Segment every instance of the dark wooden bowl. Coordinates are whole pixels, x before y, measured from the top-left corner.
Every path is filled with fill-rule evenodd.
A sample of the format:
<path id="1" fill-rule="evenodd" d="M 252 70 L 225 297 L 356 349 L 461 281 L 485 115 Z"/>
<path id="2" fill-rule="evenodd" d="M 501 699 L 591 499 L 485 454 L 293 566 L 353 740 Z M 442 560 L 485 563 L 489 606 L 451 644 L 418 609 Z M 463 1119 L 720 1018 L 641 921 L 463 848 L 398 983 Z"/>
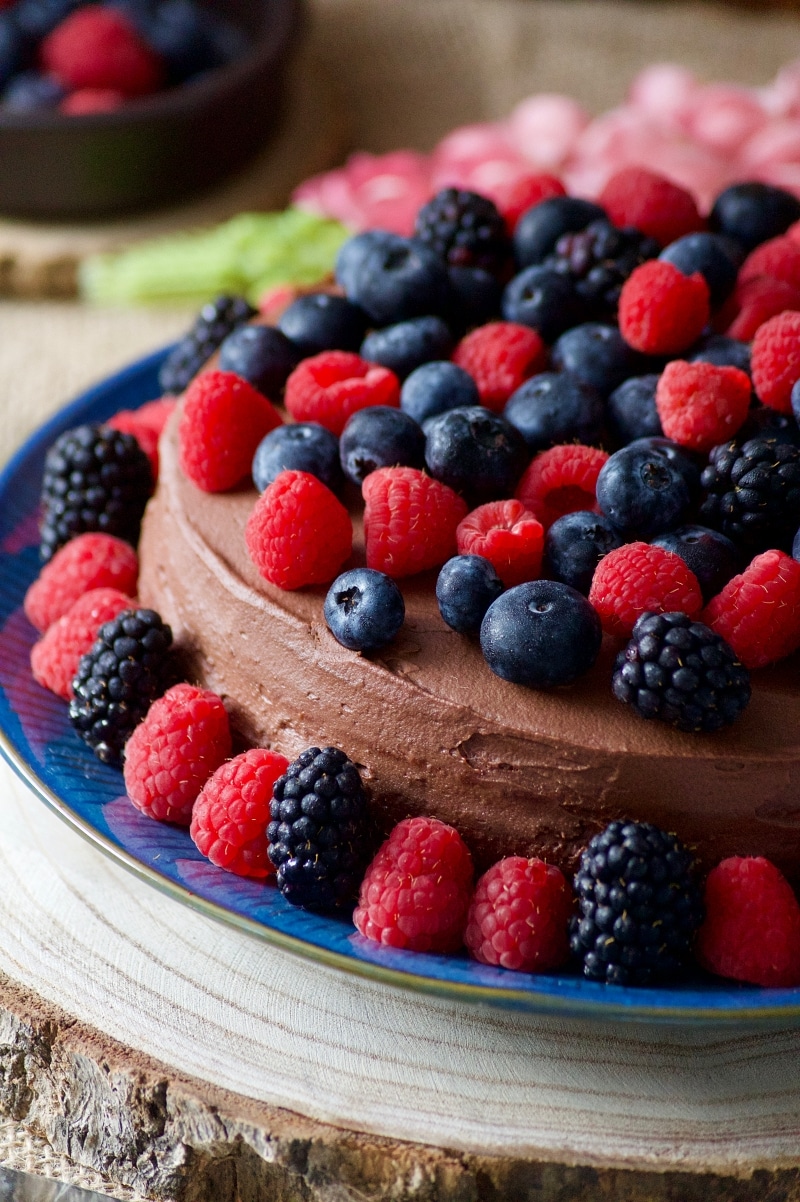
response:
<path id="1" fill-rule="evenodd" d="M 94 220 L 168 205 L 208 188 L 244 163 L 265 143 L 278 118 L 285 64 L 302 19 L 302 0 L 225 0 L 224 15 L 247 32 L 251 48 L 237 60 L 164 92 L 129 102 L 114 112 L 74 117 L 52 112 L 28 113 L 0 112 L 0 214 L 38 220 Z"/>

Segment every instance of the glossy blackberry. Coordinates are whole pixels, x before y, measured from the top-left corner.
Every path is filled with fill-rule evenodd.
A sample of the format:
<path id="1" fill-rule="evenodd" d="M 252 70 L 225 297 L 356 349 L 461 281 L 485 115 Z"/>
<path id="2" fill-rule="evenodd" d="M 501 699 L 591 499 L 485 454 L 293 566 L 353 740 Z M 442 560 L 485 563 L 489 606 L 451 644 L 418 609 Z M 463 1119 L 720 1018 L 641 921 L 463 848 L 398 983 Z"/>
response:
<path id="1" fill-rule="evenodd" d="M 630 705 L 644 718 L 660 720 L 682 731 L 694 733 L 709 733 L 731 724 L 749 702 L 751 693 L 749 673 L 725 640 L 705 625 L 680 612 L 662 614 L 645 613 L 637 620 L 629 643 L 616 657 L 611 689 L 617 699 Z"/>
<path id="2" fill-rule="evenodd" d="M 74 696 L 70 703 L 69 716 L 75 730 L 105 764 L 120 764 L 125 742 L 146 714 L 151 704 L 180 679 L 177 662 L 172 650 L 172 631 L 154 610 L 132 608 L 121 613 L 113 620 L 102 625 L 92 649 L 81 658 L 73 684 Z"/>
<path id="3" fill-rule="evenodd" d="M 479 268 L 497 276 L 505 275 L 510 260 L 511 244 L 503 218 L 491 200 L 473 192 L 445 187 L 419 210 L 415 222 L 415 235 L 434 249 L 450 266 Z"/>
<path id="4" fill-rule="evenodd" d="M 142 516 L 153 486 L 152 470 L 148 459 L 134 437 L 99 425 L 88 424 L 65 431 L 50 448 L 45 459 L 41 499 L 42 510 L 40 556 L 44 563 L 63 545 L 78 534 L 95 531 L 114 535 L 136 545 Z"/>
<path id="5" fill-rule="evenodd" d="M 277 870 L 277 885 L 285 899 L 293 905 L 321 913 L 352 909 L 371 850 L 371 829 L 366 794 L 357 768 L 341 750 L 330 747 L 321 749 L 313 747 L 304 751 L 275 783 L 267 832 L 269 857 Z"/>
<path id="6" fill-rule="evenodd" d="M 704 494 L 699 511 L 702 522 L 719 530 L 743 548 L 753 552 L 779 546 L 793 534 L 800 520 L 800 448 L 773 438 L 749 439 L 740 445 L 735 439 L 710 451 L 708 464 L 700 475 Z"/>
<path id="7" fill-rule="evenodd" d="M 232 331 L 247 322 L 256 312 L 245 298 L 240 296 L 221 295 L 203 307 L 191 328 L 166 359 L 159 372 L 159 384 L 165 394 L 177 394 L 182 392 L 208 359 Z"/>
<path id="8" fill-rule="evenodd" d="M 585 977 L 618 985 L 646 985 L 682 974 L 689 960 L 694 938 L 703 916 L 701 893 L 695 878 L 693 857 L 677 838 L 648 823 L 614 821 L 592 839 L 582 856 L 574 881 L 582 917 L 573 917 L 570 938 L 571 950 L 582 962 Z"/>
<path id="9" fill-rule="evenodd" d="M 615 316 L 622 287 L 635 268 L 647 260 L 658 256 L 661 247 L 657 242 L 631 227 L 622 229 L 614 226 L 607 219 L 594 220 L 582 230 L 562 234 L 557 241 L 554 252 L 545 259 L 545 265 L 572 279 L 578 295 L 589 309 L 591 318 L 608 319 Z"/>

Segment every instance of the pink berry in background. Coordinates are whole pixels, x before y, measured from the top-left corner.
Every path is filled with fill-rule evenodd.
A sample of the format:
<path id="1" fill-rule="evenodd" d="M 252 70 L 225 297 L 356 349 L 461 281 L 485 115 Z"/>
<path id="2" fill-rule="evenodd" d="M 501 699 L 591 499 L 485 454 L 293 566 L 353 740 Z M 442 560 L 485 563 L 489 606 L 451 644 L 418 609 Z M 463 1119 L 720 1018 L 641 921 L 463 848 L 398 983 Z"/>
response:
<path id="1" fill-rule="evenodd" d="M 628 93 L 629 103 L 648 115 L 661 126 L 669 129 L 680 130 L 691 107 L 698 84 L 696 77 L 689 69 L 674 63 L 655 63 L 644 68 L 634 79 Z"/>
<path id="2" fill-rule="evenodd" d="M 753 91 L 730 84 L 708 85 L 697 92 L 688 129 L 696 139 L 720 153 L 734 154 L 744 141 L 763 126 L 767 118 L 762 106 Z"/>
<path id="3" fill-rule="evenodd" d="M 510 141 L 529 162 L 544 170 L 556 170 L 565 161 L 571 152 L 579 135 L 589 123 L 590 117 L 587 111 L 575 100 L 567 96 L 545 93 L 529 97 L 516 106 L 509 118 L 507 124 Z"/>

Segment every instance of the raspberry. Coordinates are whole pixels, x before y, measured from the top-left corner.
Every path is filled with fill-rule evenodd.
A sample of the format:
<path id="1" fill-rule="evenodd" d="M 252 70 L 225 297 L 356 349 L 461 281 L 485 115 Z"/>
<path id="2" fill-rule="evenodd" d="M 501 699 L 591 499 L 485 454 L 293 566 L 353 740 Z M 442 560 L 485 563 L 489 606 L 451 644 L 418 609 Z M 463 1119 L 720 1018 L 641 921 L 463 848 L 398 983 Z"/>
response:
<path id="1" fill-rule="evenodd" d="M 69 115 L 81 115 L 114 111 L 125 103 L 126 97 L 124 93 L 112 88 L 82 88 L 67 95 L 59 105 L 59 111 Z"/>
<path id="2" fill-rule="evenodd" d="M 595 572 L 588 598 L 599 615 L 605 632 L 630 639 L 637 618 L 644 612 L 664 613 L 680 611 L 692 617 L 702 609 L 702 593 L 696 577 L 679 556 L 658 546 L 636 541 L 610 551 L 600 562 Z"/>
<path id="3" fill-rule="evenodd" d="M 358 906 L 353 915 L 354 923 L 361 934 L 385 945 L 423 952 L 452 953 L 461 947 L 472 890 L 473 865 L 470 854 L 459 834 L 453 828 L 434 818 L 418 817 L 403 820 L 394 829 L 369 866 L 362 882 Z"/>
<path id="4" fill-rule="evenodd" d="M 130 597 L 115 588 L 100 587 L 87 592 L 77 599 L 67 612 L 48 627 L 47 632 L 31 649 L 31 666 L 34 679 L 64 700 L 70 700 L 73 695 L 72 684 L 82 656 L 92 648 L 101 626 L 114 618 L 133 604 Z"/>
<path id="5" fill-rule="evenodd" d="M 364 520 L 367 566 L 384 572 L 395 579 L 439 566 L 456 553 L 456 531 L 459 523 L 467 514 L 467 503 L 448 486 L 412 467 L 380 468 L 367 477 L 362 487 L 365 503 Z"/>
<path id="6" fill-rule="evenodd" d="M 331 491 L 312 474 L 296 470 L 287 470 L 280 473 L 257 500 L 245 527 L 245 538 L 249 554 L 262 576 L 271 583 L 283 589 L 292 590 L 308 585 L 331 583 L 352 551 L 352 524 L 347 510 Z"/>
<path id="7" fill-rule="evenodd" d="M 256 448 L 266 434 L 281 424 L 281 417 L 270 401 L 245 380 L 233 373 L 211 369 L 196 377 L 186 391 L 179 427 L 180 459 L 182 470 L 196 486 L 206 492 L 225 491 L 235 486 L 249 473 Z"/>
<path id="8" fill-rule="evenodd" d="M 556 445 L 537 455 L 525 471 L 516 490 L 516 497 L 537 516 L 546 531 L 560 516 L 577 511 L 598 511 L 595 489 L 600 471 L 609 457 L 607 453 L 597 448 L 577 444 Z"/>
<path id="9" fill-rule="evenodd" d="M 751 382 L 746 373 L 734 367 L 716 365 L 706 362 L 690 362 L 674 360 L 667 364 L 658 381 L 656 392 L 656 407 L 664 434 L 675 442 L 693 451 L 706 452 L 731 438 L 747 419 L 751 398 Z"/>
<path id="10" fill-rule="evenodd" d="M 785 657 L 800 647 L 800 563 L 778 550 L 771 549 L 755 557 L 743 573 L 734 577 L 709 603 L 702 616 L 702 620 L 725 639 L 745 666 L 753 670 Z"/>
<path id="11" fill-rule="evenodd" d="M 522 214 L 534 205 L 548 198 L 566 195 L 566 190 L 562 182 L 556 176 L 545 173 L 538 173 L 508 181 L 501 181 L 487 190 L 506 223 L 507 228 L 512 234 Z"/>
<path id="12" fill-rule="evenodd" d="M 459 555 L 480 555 L 491 563 L 506 588 L 538 578 L 540 574 L 544 540 L 544 530 L 540 521 L 519 500 L 500 500 L 481 505 L 466 516 L 459 524 L 456 533 L 457 547 Z"/>
<path id="13" fill-rule="evenodd" d="M 200 852 L 218 867 L 245 877 L 264 878 L 275 872 L 268 856 L 267 830 L 274 783 L 285 772 L 289 762 L 284 756 L 269 750 L 255 747 L 222 764 L 206 782 L 195 802 L 191 817 L 190 834 Z"/>
<path id="14" fill-rule="evenodd" d="M 789 884 L 776 866 L 763 857 L 730 857 L 710 871 L 705 888 L 706 916 L 697 936 L 696 955 L 701 965 L 717 975 L 765 987 L 791 987 L 800 985 L 800 906 Z"/>
<path id="15" fill-rule="evenodd" d="M 526 326 L 510 322 L 493 322 L 473 330 L 465 336 L 457 346 L 452 356 L 453 361 L 472 376 L 478 387 L 481 404 L 496 412 L 500 412 L 511 395 L 525 380 L 543 369 L 546 361 L 546 347 L 539 334 Z"/>
<path id="16" fill-rule="evenodd" d="M 138 576 L 138 559 L 136 551 L 127 541 L 101 533 L 85 533 L 71 540 L 59 549 L 27 591 L 24 601 L 24 611 L 28 619 L 37 630 L 44 632 L 58 619 L 65 615 L 79 597 L 91 590 L 110 588 L 131 597 L 135 596 Z"/>
<path id="17" fill-rule="evenodd" d="M 613 224 L 620 227 L 631 226 L 654 238 L 664 247 L 683 235 L 704 229 L 704 224 L 695 201 L 690 193 L 659 174 L 640 167 L 631 166 L 621 170 L 609 179 L 597 201 L 606 211 Z"/>
<path id="18" fill-rule="evenodd" d="M 317 422 L 339 437 L 350 416 L 357 411 L 376 405 L 400 407 L 400 384 L 395 374 L 387 368 L 370 363 L 351 352 L 333 350 L 322 352 L 304 360 L 291 374 L 286 382 L 285 403 L 287 411 L 297 422 Z"/>
<path id="19" fill-rule="evenodd" d="M 560 870 L 536 858 L 527 859 L 513 855 L 495 864 L 478 880 L 468 915 L 464 941 L 471 956 L 482 963 L 524 972 L 546 972 L 559 967 L 569 956 L 568 924 L 573 910 L 572 892 Z"/>
<path id="20" fill-rule="evenodd" d="M 73 13 L 61 22 L 42 42 L 39 53 L 41 67 L 70 89 L 114 89 L 128 96 L 140 96 L 156 91 L 164 82 L 164 69 L 162 61 L 140 36 L 132 24 L 122 14 L 111 8 L 89 5 Z"/>
<path id="21" fill-rule="evenodd" d="M 800 376 L 800 312 L 784 312 L 769 319 L 759 328 L 754 337 L 751 354 L 751 370 L 754 388 L 762 403 L 783 413 L 792 413 L 791 392 L 793 386 Z"/>
<path id="22" fill-rule="evenodd" d="M 751 252 L 740 267 L 737 279 L 739 285 L 761 277 L 767 277 L 787 284 L 796 289 L 800 289 L 800 246 L 792 239 L 786 236 L 779 236 L 762 243 Z"/>
<path id="23" fill-rule="evenodd" d="M 196 798 L 211 775 L 229 757 L 231 750 L 231 736 L 228 716 L 221 700 L 215 693 L 187 684 L 177 684 L 152 704 L 145 717 L 125 745 L 124 776 L 127 793 L 136 808 L 148 817 L 188 826 Z"/>
<path id="24" fill-rule="evenodd" d="M 647 354 L 660 355 L 676 354 L 690 346 L 701 334 L 709 319 L 710 311 L 708 285 L 699 271 L 687 277 L 673 264 L 653 258 L 637 267 L 622 286 L 619 303 L 619 326 L 624 339 L 633 348 Z"/>
<path id="25" fill-rule="evenodd" d="M 730 337 L 744 341 L 751 341 L 762 324 L 772 317 L 787 310 L 800 311 L 800 290 L 784 282 L 766 277 L 758 277 L 738 285 L 733 299 L 735 315 L 730 317 L 725 333 Z"/>
<path id="26" fill-rule="evenodd" d="M 165 397 L 148 402 L 136 410 L 123 410 L 118 412 L 105 424 L 109 427 L 133 435 L 150 460 L 154 481 L 158 478 L 159 466 L 158 443 L 163 430 L 178 402 L 172 397 Z"/>

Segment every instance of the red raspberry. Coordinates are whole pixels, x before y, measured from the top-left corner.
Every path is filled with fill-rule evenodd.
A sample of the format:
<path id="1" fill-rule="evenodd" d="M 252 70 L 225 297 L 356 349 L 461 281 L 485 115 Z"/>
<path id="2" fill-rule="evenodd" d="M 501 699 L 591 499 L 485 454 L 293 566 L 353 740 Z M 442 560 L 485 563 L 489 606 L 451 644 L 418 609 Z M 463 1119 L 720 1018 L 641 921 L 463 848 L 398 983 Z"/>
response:
<path id="1" fill-rule="evenodd" d="M 386 945 L 424 952 L 454 952 L 461 947 L 472 888 L 473 868 L 471 856 L 461 837 L 453 828 L 434 818 L 418 817 L 403 820 L 393 830 L 368 868 L 361 887 L 358 905 L 352 919 L 362 935 Z"/>
<path id="2" fill-rule="evenodd" d="M 800 647 L 800 564 L 779 550 L 768 550 L 754 558 L 742 574 L 733 577 L 707 605 L 702 620 L 726 640 L 744 665 L 752 670 L 783 658 Z"/>
<path id="3" fill-rule="evenodd" d="M 665 246 L 686 234 L 702 230 L 705 225 L 692 195 L 660 174 L 641 167 L 631 166 L 622 169 L 609 179 L 597 200 L 606 211 L 613 224 L 620 227 L 633 226 Z"/>
<path id="4" fill-rule="evenodd" d="M 800 289 L 800 245 L 786 235 L 773 238 L 757 246 L 747 257 L 739 269 L 737 284 L 742 284 L 754 279 L 765 277 L 781 281 L 796 289 Z"/>
<path id="5" fill-rule="evenodd" d="M 59 549 L 27 591 L 24 601 L 24 611 L 28 620 L 42 633 L 67 612 L 78 598 L 88 591 L 100 588 L 112 588 L 132 598 L 136 595 L 138 572 L 138 557 L 133 547 L 125 541 L 103 533 L 84 533 L 72 539 Z"/>
<path id="6" fill-rule="evenodd" d="M 77 599 L 67 612 L 51 625 L 31 650 L 31 663 L 32 675 L 37 682 L 67 701 L 73 696 L 72 685 L 81 657 L 91 649 L 101 626 L 132 606 L 131 598 L 117 589 L 102 587 L 87 592 Z"/>
<path id="7" fill-rule="evenodd" d="M 150 818 L 189 826 L 195 799 L 211 775 L 231 754 L 231 736 L 228 715 L 220 698 L 212 692 L 187 684 L 177 684 L 154 702 L 125 745 L 124 760 L 124 776 L 127 793 L 136 808 Z"/>
<path id="8" fill-rule="evenodd" d="M 515 496 L 537 516 L 546 530 L 560 517 L 567 513 L 582 510 L 597 511 L 596 484 L 599 473 L 609 456 L 600 449 L 579 444 L 556 445 L 540 453 L 532 460 L 519 482 Z"/>
<path id="9" fill-rule="evenodd" d="M 511 395 L 524 381 L 544 368 L 547 356 L 546 347 L 538 333 L 526 326 L 510 322 L 493 322 L 475 329 L 466 335 L 456 347 L 452 357 L 453 361 L 471 375 L 477 384 L 482 404 L 495 412 L 500 412 Z"/>
<path id="10" fill-rule="evenodd" d="M 164 70 L 162 60 L 139 35 L 132 23 L 116 10 L 95 5 L 89 5 L 79 9 L 63 20 L 41 43 L 39 55 L 42 68 L 59 79 L 67 89 L 112 89 L 129 96 L 141 96 L 156 91 L 164 83 Z"/>
<path id="11" fill-rule="evenodd" d="M 460 496 L 447 486 L 411 467 L 386 467 L 370 473 L 363 482 L 362 489 L 365 502 L 364 521 L 367 565 L 397 579 L 439 566 L 456 553 L 456 529 L 467 513 L 467 504 Z"/>
<path id="12" fill-rule="evenodd" d="M 509 181 L 500 182 L 487 191 L 504 219 L 509 232 L 512 234 L 522 214 L 542 200 L 566 195 L 566 190 L 562 182 L 558 177 L 545 173 L 536 173 Z"/>
<path id="13" fill-rule="evenodd" d="M 326 584 L 333 580 L 352 550 L 352 524 L 347 510 L 328 487 L 310 473 L 294 470 L 287 470 L 280 473 L 257 500 L 245 528 L 245 538 L 249 554 L 262 576 L 271 583 L 289 591 L 312 584 Z"/>
<path id="14" fill-rule="evenodd" d="M 693 451 L 704 452 L 732 438 L 747 418 L 752 393 L 750 377 L 740 369 L 703 362 L 692 363 L 681 360 L 674 360 L 667 364 L 658 381 L 656 393 L 656 406 L 664 433 L 669 438 Z"/>
<path id="15" fill-rule="evenodd" d="M 303 360 L 288 378 L 285 390 L 285 403 L 287 411 L 297 422 L 317 422 L 339 437 L 349 417 L 357 411 L 377 405 L 398 407 L 400 402 L 400 385 L 395 374 L 387 368 L 367 362 L 354 353 L 334 350 L 323 352 Z"/>
<path id="16" fill-rule="evenodd" d="M 192 811 L 190 834 L 200 852 L 218 867 L 245 877 L 264 878 L 275 872 L 267 854 L 268 842 L 266 833 L 269 822 L 274 783 L 288 768 L 289 760 L 274 751 L 257 748 L 246 751 L 221 765 L 208 780 L 197 798 Z"/>
<path id="17" fill-rule="evenodd" d="M 282 423 L 280 415 L 270 401 L 245 380 L 234 373 L 215 370 L 201 372 L 191 383 L 185 393 L 179 427 L 180 459 L 182 470 L 196 486 L 206 492 L 227 491 L 240 482 L 250 471 L 255 450 L 263 437 Z"/>
<path id="18" fill-rule="evenodd" d="M 177 400 L 172 397 L 165 397 L 148 402 L 138 409 L 119 411 L 105 424 L 109 427 L 134 436 L 150 459 L 154 481 L 158 479 L 159 466 L 158 443 L 164 427 L 177 406 Z"/>
<path id="19" fill-rule="evenodd" d="M 619 303 L 619 327 L 625 341 L 633 348 L 647 354 L 660 355 L 676 354 L 690 346 L 699 336 L 707 324 L 710 314 L 708 285 L 699 271 L 688 277 L 671 263 L 656 259 L 645 262 L 634 270 L 622 287 Z"/>
<path id="20" fill-rule="evenodd" d="M 109 88 L 82 88 L 67 95 L 60 103 L 58 107 L 61 112 L 70 115 L 81 115 L 114 111 L 125 103 L 126 97 L 121 91 Z"/>
<path id="21" fill-rule="evenodd" d="M 545 972 L 559 968 L 569 957 L 568 925 L 573 909 L 573 895 L 561 871 L 539 859 L 513 856 L 496 863 L 478 880 L 468 915 L 464 942 L 471 956 L 482 963 L 523 972 Z"/>
<path id="22" fill-rule="evenodd" d="M 466 516 L 458 525 L 456 535 L 458 553 L 479 555 L 489 560 L 506 588 L 538 578 L 540 574 L 544 541 L 544 530 L 540 521 L 518 500 L 501 500 L 481 505 Z"/>
<path id="23" fill-rule="evenodd" d="M 786 283 L 766 277 L 758 277 L 737 285 L 733 300 L 734 308 L 728 322 L 723 322 L 721 327 L 730 337 L 745 341 L 751 341 L 762 324 L 772 317 L 787 310 L 800 310 L 800 290 Z"/>
<path id="24" fill-rule="evenodd" d="M 765 987 L 786 988 L 800 985 L 800 906 L 789 884 L 776 866 L 763 857 L 730 857 L 710 871 L 705 888 L 706 917 L 697 935 L 696 956 L 701 965 L 717 975 Z"/>
<path id="25" fill-rule="evenodd" d="M 678 555 L 663 548 L 641 542 L 632 542 L 610 551 L 599 563 L 594 575 L 588 599 L 599 614 L 604 632 L 629 639 L 638 616 L 647 611 L 661 613 L 680 611 L 692 617 L 702 609 L 702 594 L 696 577 Z"/>
<path id="26" fill-rule="evenodd" d="M 792 387 L 800 377 L 800 312 L 789 311 L 777 315 L 764 322 L 755 334 L 751 351 L 751 372 L 754 388 L 763 404 L 784 413 L 792 413 L 791 398 Z"/>

